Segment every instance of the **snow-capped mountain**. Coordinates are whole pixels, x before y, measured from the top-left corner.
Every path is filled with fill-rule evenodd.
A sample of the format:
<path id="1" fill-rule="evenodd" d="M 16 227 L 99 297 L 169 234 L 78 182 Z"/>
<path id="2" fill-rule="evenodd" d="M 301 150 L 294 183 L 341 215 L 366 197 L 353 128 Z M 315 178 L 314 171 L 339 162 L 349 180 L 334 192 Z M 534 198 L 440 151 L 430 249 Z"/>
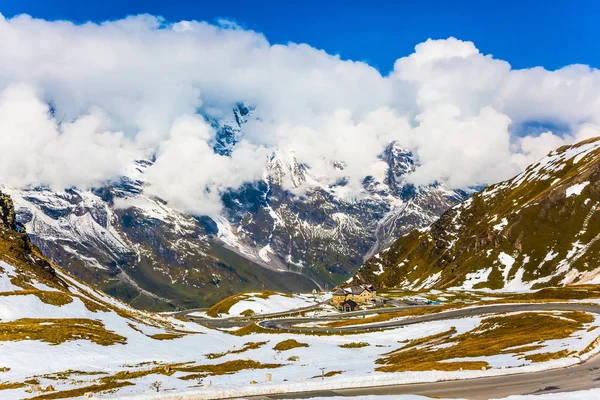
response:
<path id="1" fill-rule="evenodd" d="M 412 229 L 429 225 L 447 209 L 465 198 L 467 193 L 449 190 L 442 184 L 415 186 L 406 182 L 406 175 L 415 168 L 413 155 L 392 142 L 380 157 L 389 165 L 384 179 L 366 176 L 359 196 L 347 196 L 344 181 L 333 185 L 320 184 L 307 165 L 296 159 L 293 152 L 277 150 L 266 161 L 263 179 L 222 194 L 223 212 L 217 217 L 186 215 L 172 208 L 162 200 L 144 193 L 144 174 L 152 160 L 138 160 L 126 170 L 121 178 L 102 187 L 89 190 L 71 189 L 56 193 L 44 187 L 21 191 L 2 186 L 13 198 L 19 219 L 25 226 L 33 241 L 55 262 L 77 276 L 138 307 L 167 309 L 203 305 L 240 291 L 265 288 L 290 291 L 332 286 L 346 279 L 363 263 L 365 256 L 376 253 Z M 227 157 L 243 135 L 243 125 L 252 114 L 251 108 L 238 104 L 229 118 L 209 120 L 217 132 L 213 151 Z M 303 188 L 301 195 L 283 188 Z"/>
<path id="2" fill-rule="evenodd" d="M 398 240 L 388 249 L 370 258 L 355 276 L 354 281 L 372 283 L 382 287 L 425 288 L 484 288 L 508 291 L 516 291 L 551 286 L 600 283 L 600 268 L 597 261 L 600 254 L 600 216 L 598 212 L 600 203 L 600 138 L 595 138 L 572 145 L 559 148 L 512 179 L 489 187 L 449 210 L 428 228 L 416 230 Z"/>

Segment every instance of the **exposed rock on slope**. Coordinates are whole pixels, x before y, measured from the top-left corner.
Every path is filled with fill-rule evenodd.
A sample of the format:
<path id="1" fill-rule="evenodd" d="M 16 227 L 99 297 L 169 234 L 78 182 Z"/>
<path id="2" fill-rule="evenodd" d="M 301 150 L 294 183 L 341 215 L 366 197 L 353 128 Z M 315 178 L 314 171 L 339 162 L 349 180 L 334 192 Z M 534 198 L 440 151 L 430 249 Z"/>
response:
<path id="1" fill-rule="evenodd" d="M 465 288 L 488 288 L 512 291 L 549 286 L 591 283 L 600 283 L 600 138 L 594 138 L 574 145 L 559 148 L 512 179 L 489 187 L 449 210 L 429 228 L 414 231 L 398 240 L 387 250 L 369 259 L 356 275 L 354 281 L 373 283 L 381 287 L 436 288 L 460 287 Z"/>
<path id="2" fill-rule="evenodd" d="M 365 256 L 376 253 L 410 230 L 429 225 L 445 210 L 465 198 L 465 192 L 448 190 L 442 183 L 425 186 L 415 186 L 406 182 L 406 175 L 415 169 L 412 153 L 391 142 L 380 158 L 389 166 L 382 176 L 365 176 L 361 193 L 349 195 L 344 180 L 333 185 L 323 184 L 308 166 L 300 162 L 291 151 L 277 150 L 265 163 L 264 178 L 223 194 L 224 212 L 214 217 L 186 215 L 175 210 L 160 199 L 145 195 L 145 171 L 153 165 L 152 160 L 138 160 L 126 170 L 121 178 L 93 190 L 69 189 L 58 193 L 43 187 L 21 190 L 3 187 L 15 200 L 17 218 L 27 229 L 33 242 L 51 259 L 76 276 L 137 307 L 163 310 L 208 305 L 239 291 L 267 289 L 282 291 L 298 291 L 334 285 L 348 278 L 363 263 Z M 243 135 L 243 125 L 252 115 L 252 109 L 238 104 L 230 116 L 219 120 L 209 119 L 216 131 L 213 150 L 224 157 L 229 156 Z M 344 165 L 337 162 L 336 168 L 343 171 Z"/>

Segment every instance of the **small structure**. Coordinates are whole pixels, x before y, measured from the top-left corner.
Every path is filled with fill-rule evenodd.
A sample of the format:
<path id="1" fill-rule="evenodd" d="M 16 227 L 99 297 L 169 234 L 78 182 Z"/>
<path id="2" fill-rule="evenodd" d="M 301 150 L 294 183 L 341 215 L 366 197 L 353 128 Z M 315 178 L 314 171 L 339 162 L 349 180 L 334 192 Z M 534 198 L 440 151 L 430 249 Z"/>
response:
<path id="1" fill-rule="evenodd" d="M 332 305 L 336 307 L 339 307 L 341 303 L 343 303 L 349 295 L 350 293 L 348 292 L 344 289 L 340 288 L 335 291 L 332 295 Z"/>
<path id="2" fill-rule="evenodd" d="M 376 289 L 372 286 L 354 286 L 350 288 L 338 288 L 332 295 L 332 305 L 340 309 L 340 305 L 346 301 L 351 300 L 358 305 L 362 304 L 366 304 L 370 303 L 375 302 L 376 296 Z"/>
<path id="3" fill-rule="evenodd" d="M 351 300 L 346 300 L 340 304 L 338 308 L 342 311 L 347 312 L 354 311 L 358 310 L 358 305 L 355 301 Z"/>
<path id="4" fill-rule="evenodd" d="M 372 287 L 358 286 L 354 286 L 351 288 L 352 300 L 360 304 L 364 304 L 369 303 L 373 299 L 374 299 L 376 294 L 374 289 Z"/>

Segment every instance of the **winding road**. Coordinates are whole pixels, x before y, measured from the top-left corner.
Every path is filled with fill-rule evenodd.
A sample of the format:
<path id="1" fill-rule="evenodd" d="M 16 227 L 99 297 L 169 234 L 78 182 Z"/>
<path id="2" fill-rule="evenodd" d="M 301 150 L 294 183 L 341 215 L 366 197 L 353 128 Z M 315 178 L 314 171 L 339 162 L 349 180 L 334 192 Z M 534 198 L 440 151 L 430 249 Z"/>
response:
<path id="1" fill-rule="evenodd" d="M 331 390 L 248 397 L 248 399 L 262 400 L 275 399 L 296 399 L 316 397 L 386 395 L 415 394 L 434 397 L 485 400 L 520 394 L 534 394 L 562 392 L 600 388 L 600 356 L 595 356 L 587 361 L 569 367 L 533 373 L 507 375 L 461 380 L 414 384 L 393 385 L 363 388 Z M 520 304 L 502 304 L 471 307 L 403 319 L 365 325 L 360 327 L 360 332 L 394 328 L 425 322 L 452 319 L 496 313 L 527 311 L 547 311 L 551 310 L 578 311 L 600 314 L 600 305 L 573 303 L 522 303 Z M 300 332 L 349 332 L 358 330 L 357 327 L 324 328 L 320 327 L 299 327 L 294 325 L 317 320 L 330 320 L 336 317 L 322 317 L 320 318 L 286 318 L 259 321 L 259 325 L 268 329 L 282 329 Z M 385 310 L 396 311 L 407 307 L 396 307 Z"/>

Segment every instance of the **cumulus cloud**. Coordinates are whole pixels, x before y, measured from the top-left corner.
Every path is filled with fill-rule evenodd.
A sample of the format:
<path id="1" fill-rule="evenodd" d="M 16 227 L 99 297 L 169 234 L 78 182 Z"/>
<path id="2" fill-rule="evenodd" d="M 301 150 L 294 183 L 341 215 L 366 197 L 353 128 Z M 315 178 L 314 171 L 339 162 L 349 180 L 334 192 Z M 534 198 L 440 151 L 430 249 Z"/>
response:
<path id="1" fill-rule="evenodd" d="M 308 165 L 316 180 L 327 185 L 345 177 L 351 190 L 360 191 L 360 183 L 366 175 L 382 173 L 382 163 L 377 157 L 393 139 L 414 152 L 420 165 L 410 179 L 420 185 L 442 180 L 455 187 L 492 183 L 510 176 L 555 147 L 600 133 L 600 73 L 595 69 L 576 64 L 553 72 L 540 68 L 513 70 L 507 62 L 480 53 L 475 44 L 453 38 L 427 41 L 416 46 L 414 53 L 399 57 L 391 73 L 384 76 L 367 64 L 339 58 L 305 44 L 271 45 L 263 35 L 226 22 L 218 25 L 194 21 L 170 23 L 154 16 L 143 15 L 99 24 L 38 20 L 25 15 L 0 21 L 0 140 L 4 148 L 0 163 L 0 182 L 15 186 L 49 185 L 55 188 L 98 185 L 117 176 L 135 158 L 155 155 L 156 163 L 147 171 L 148 193 L 161 197 L 180 209 L 199 214 L 219 213 L 221 192 L 262 177 L 268 155 L 276 150 L 293 152 L 298 161 Z M 212 152 L 215 131 L 201 115 L 228 116 L 235 103 L 254 105 L 256 111 L 230 158 Z M 554 133 L 530 134 L 517 128 L 531 122 L 568 127 L 569 134 Z M 333 167 L 333 160 L 346 166 L 343 170 Z"/>
<path id="2" fill-rule="evenodd" d="M 0 95 L 0 133 L 1 141 L 0 174 L 3 183 L 18 187 L 45 185 L 58 189 L 74 186 L 85 187 L 102 184 L 109 176 L 118 174 L 138 154 L 121 132 L 106 131 L 107 116 L 99 110 L 93 109 L 70 122 L 59 125 L 50 115 L 48 105 L 39 100 L 33 87 L 22 84 L 8 86 Z"/>
<path id="3" fill-rule="evenodd" d="M 146 178 L 149 183 L 146 192 L 169 200 L 173 206 L 190 213 L 215 215 L 220 211 L 220 194 L 229 188 L 235 188 L 246 182 L 260 179 L 264 170 L 267 155 L 265 147 L 253 145 L 244 140 L 236 146 L 230 157 L 222 156 L 214 153 L 212 147 L 207 144 L 214 135 L 214 130 L 201 117 L 188 115 L 180 117 L 175 120 L 167 138 L 159 144 L 156 161 L 147 171 Z"/>

